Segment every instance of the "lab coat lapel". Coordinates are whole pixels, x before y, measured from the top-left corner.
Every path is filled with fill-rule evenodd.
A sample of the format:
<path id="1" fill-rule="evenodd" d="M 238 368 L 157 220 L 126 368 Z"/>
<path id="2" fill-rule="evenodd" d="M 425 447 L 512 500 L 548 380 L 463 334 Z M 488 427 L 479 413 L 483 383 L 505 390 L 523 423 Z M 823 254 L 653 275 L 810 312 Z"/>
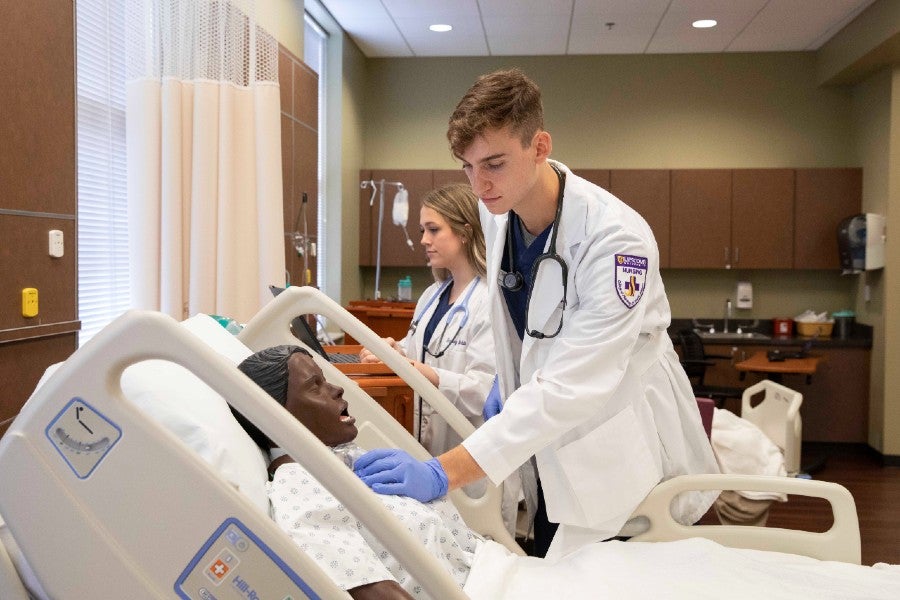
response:
<path id="1" fill-rule="evenodd" d="M 567 306 L 574 293 L 573 279 L 576 266 L 573 259 L 576 249 L 585 238 L 586 232 L 587 205 L 582 195 L 572 193 L 572 188 L 577 186 L 574 175 L 566 169 L 567 181 L 563 201 L 563 208 L 557 238 L 557 251 L 568 266 L 567 287 Z M 546 277 L 535 286 L 537 291 L 532 293 L 529 307 L 530 323 L 540 325 L 540 331 L 549 333 L 556 328 L 560 317 L 554 313 L 561 309 L 560 304 L 563 294 L 563 286 L 557 270 L 552 268 Z M 523 341 L 522 364 L 528 359 L 537 339 L 526 334 Z M 551 250 L 549 237 L 543 252 Z M 560 169 L 566 168 L 559 164 Z"/>
<path id="2" fill-rule="evenodd" d="M 514 341 L 519 341 L 509 318 L 504 298 L 498 282 L 498 277 L 506 240 L 507 215 L 491 216 L 487 221 L 483 220 L 488 248 L 488 260 L 487 271 L 489 275 L 488 285 L 490 298 L 495 299 L 490 302 L 491 320 L 495 333 L 496 370 L 501 374 L 502 397 L 506 398 L 517 386 L 516 378 L 517 368 L 512 350 Z"/>

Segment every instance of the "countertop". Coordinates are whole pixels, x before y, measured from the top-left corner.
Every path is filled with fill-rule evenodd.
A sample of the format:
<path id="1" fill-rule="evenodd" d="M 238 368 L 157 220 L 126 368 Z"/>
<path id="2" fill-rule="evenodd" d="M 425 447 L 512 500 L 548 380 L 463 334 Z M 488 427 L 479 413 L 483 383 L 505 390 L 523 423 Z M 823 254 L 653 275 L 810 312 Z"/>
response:
<path id="1" fill-rule="evenodd" d="M 872 345 L 872 326 L 859 323 L 854 323 L 850 336 L 846 338 L 839 338 L 835 336 L 828 338 L 813 338 L 797 336 L 774 336 L 772 320 L 760 319 L 755 327 L 746 327 L 753 321 L 745 319 L 732 319 L 729 323 L 729 330 L 734 331 L 736 327 L 741 325 L 744 331 L 753 331 L 768 335 L 771 339 L 762 340 L 758 339 L 705 340 L 705 345 L 754 346 L 800 346 L 812 339 L 814 347 L 831 348 L 859 348 L 870 349 Z M 668 332 L 677 343 L 677 332 L 683 329 L 691 329 L 695 327 L 692 319 L 679 319 L 673 318 Z M 714 324 L 716 331 L 721 331 L 723 327 L 723 319 L 703 318 L 698 318 L 697 322 Z"/>

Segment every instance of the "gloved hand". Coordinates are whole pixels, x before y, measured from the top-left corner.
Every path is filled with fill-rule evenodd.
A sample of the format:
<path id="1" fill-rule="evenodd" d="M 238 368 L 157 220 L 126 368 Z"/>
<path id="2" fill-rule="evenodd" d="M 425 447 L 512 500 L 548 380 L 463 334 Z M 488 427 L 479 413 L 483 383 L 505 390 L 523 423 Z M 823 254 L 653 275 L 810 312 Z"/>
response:
<path id="1" fill-rule="evenodd" d="M 500 397 L 499 384 L 498 377 L 495 375 L 492 387 L 486 399 L 483 409 L 483 418 L 486 421 L 500 413 L 502 409 L 502 405 Z"/>
<path id="2" fill-rule="evenodd" d="M 448 478 L 436 457 L 424 462 L 415 459 L 404 451 L 395 449 L 376 449 L 366 453 L 355 461 L 353 469 L 356 475 L 376 493 L 387 495 L 402 495 L 426 502 L 446 495 L 449 487 Z"/>

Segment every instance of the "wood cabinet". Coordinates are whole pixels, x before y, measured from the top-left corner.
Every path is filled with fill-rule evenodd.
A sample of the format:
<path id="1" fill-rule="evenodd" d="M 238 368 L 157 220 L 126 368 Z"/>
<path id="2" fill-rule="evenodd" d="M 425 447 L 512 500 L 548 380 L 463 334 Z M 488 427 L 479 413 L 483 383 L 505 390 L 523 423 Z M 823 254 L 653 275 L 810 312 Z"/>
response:
<path id="1" fill-rule="evenodd" d="M 670 246 L 671 251 L 670 266 L 674 268 L 730 268 L 731 254 L 731 196 L 732 170 L 720 169 L 686 170 L 680 169 L 671 171 L 671 215 L 670 224 L 672 235 Z"/>
<path id="2" fill-rule="evenodd" d="M 768 269 L 789 269 L 793 266 L 794 202 L 794 169 L 737 169 L 732 171 L 731 266 L 735 268 Z"/>
<path id="3" fill-rule="evenodd" d="M 670 189 L 670 171 L 662 169 L 620 169 L 610 171 L 608 190 L 638 212 L 647 222 L 653 231 L 659 251 L 661 269 L 670 267 L 670 228 L 671 212 Z"/>
<path id="4" fill-rule="evenodd" d="M 414 315 L 415 303 L 379 301 L 351 301 L 346 309 L 368 327 L 382 337 L 391 337 L 398 341 L 404 338 L 407 333 Z M 354 344 L 358 343 L 351 335 L 345 334 L 345 344 Z"/>
<path id="5" fill-rule="evenodd" d="M 802 437 L 803 441 L 829 442 L 868 443 L 870 349 L 860 348 L 826 348 L 818 347 L 811 352 L 824 358 L 808 382 L 805 375 L 784 375 L 781 383 L 803 395 L 803 402 L 800 410 L 803 430 Z M 705 380 L 710 385 L 749 387 L 763 378 L 760 374 L 749 374 L 742 380 L 733 365 L 734 361 L 751 356 L 754 352 L 773 349 L 766 346 L 732 346 L 706 344 L 706 352 L 711 355 L 732 356 L 732 360 L 714 361 L 715 365 L 707 370 Z M 740 414 L 740 402 L 728 400 L 725 407 Z"/>
<path id="6" fill-rule="evenodd" d="M 704 169 L 700 170 L 673 170 L 671 196 L 671 267 L 683 268 L 790 269 L 793 264 L 793 217 L 794 171 L 790 169 L 747 169 L 725 170 Z"/>
<path id="7" fill-rule="evenodd" d="M 842 219 L 861 211 L 862 172 L 859 168 L 771 169 L 573 169 L 574 173 L 608 190 L 635 209 L 647 220 L 657 240 L 661 268 L 710 269 L 839 269 L 836 231 Z M 420 267 L 425 265 L 424 254 L 418 250 L 418 215 L 421 197 L 429 190 L 451 182 L 468 182 L 462 170 L 362 170 L 360 180 L 402 181 L 409 191 L 409 221 L 407 228 L 417 251 L 411 251 L 406 244 L 406 238 L 392 222 L 391 214 L 396 187 L 386 186 L 382 238 L 382 266 Z M 379 194 L 370 204 L 372 192 L 370 188 L 360 190 L 360 266 L 376 266 Z"/>
<path id="8" fill-rule="evenodd" d="M 395 375 L 382 375 L 378 376 L 352 377 L 355 382 L 382 407 L 413 435 L 413 393 L 411 388 L 399 377 Z"/>
<path id="9" fill-rule="evenodd" d="M 837 237 L 838 226 L 843 219 L 860 212 L 862 203 L 862 170 L 858 168 L 824 168 L 820 169 L 797 169 L 794 211 L 794 255 L 793 268 L 798 269 L 839 269 L 840 265 Z"/>

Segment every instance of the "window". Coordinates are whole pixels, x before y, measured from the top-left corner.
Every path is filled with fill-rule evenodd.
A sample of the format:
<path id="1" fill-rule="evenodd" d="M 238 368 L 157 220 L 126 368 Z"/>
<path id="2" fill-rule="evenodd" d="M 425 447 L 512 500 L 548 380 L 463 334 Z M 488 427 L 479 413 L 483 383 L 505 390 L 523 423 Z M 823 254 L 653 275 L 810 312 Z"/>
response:
<path id="1" fill-rule="evenodd" d="M 115 0 L 77 0 L 76 7 L 77 162 L 78 192 L 78 310 L 82 328 L 79 337 L 80 346 L 130 306 L 126 180 L 125 117 L 125 52 L 124 29 L 125 3 Z"/>

